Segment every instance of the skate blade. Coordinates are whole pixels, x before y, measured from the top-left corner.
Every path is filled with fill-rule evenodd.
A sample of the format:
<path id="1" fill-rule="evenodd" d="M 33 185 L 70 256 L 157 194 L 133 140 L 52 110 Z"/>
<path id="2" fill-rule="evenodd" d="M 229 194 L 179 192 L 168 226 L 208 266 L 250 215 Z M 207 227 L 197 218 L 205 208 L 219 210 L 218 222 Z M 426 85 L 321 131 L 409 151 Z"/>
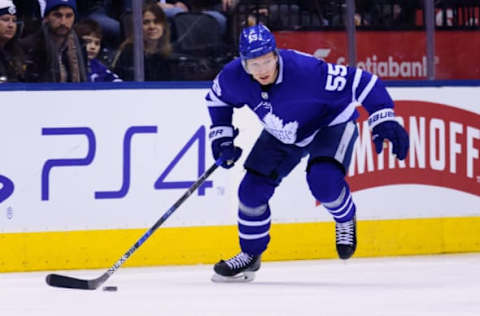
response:
<path id="1" fill-rule="evenodd" d="M 217 283 L 244 283 L 253 281 L 255 278 L 255 272 L 251 271 L 246 271 L 233 276 L 224 276 L 217 274 L 216 273 L 212 276 L 211 281 Z"/>

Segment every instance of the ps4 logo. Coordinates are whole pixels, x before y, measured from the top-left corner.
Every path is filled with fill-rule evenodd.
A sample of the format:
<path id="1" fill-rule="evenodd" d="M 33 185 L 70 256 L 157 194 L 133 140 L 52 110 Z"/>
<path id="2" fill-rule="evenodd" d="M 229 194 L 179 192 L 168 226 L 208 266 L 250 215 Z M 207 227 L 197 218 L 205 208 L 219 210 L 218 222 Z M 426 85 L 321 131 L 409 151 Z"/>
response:
<path id="1" fill-rule="evenodd" d="M 14 190 L 14 184 L 12 180 L 7 177 L 3 175 L 0 175 L 0 185 L 1 183 L 0 192 L 0 203 L 1 203 L 6 200 L 13 194 Z"/>
<path id="2" fill-rule="evenodd" d="M 48 159 L 43 163 L 41 175 L 41 201 L 47 201 L 51 199 L 50 186 L 54 179 L 50 172 L 56 168 L 69 168 L 89 166 L 94 161 L 97 148 L 97 143 L 94 131 L 89 127 L 64 127 L 60 128 L 54 127 L 46 127 L 42 129 L 42 136 L 46 136 L 50 137 L 55 136 L 65 137 L 72 136 L 82 136 L 86 138 L 87 142 L 87 152 L 84 157 L 72 158 L 56 158 Z M 188 150 L 194 147 L 193 144 L 198 144 L 197 159 L 197 171 L 199 177 L 205 170 L 206 127 L 202 125 L 195 132 L 173 159 L 157 179 L 154 184 L 154 189 L 177 189 L 188 188 L 196 181 L 166 181 L 166 178 L 179 162 Z M 125 197 L 128 193 L 130 185 L 131 173 L 131 163 L 132 157 L 131 148 L 133 137 L 142 134 L 157 134 L 157 126 L 129 126 L 123 135 L 122 166 L 122 183 L 119 190 L 99 191 L 94 192 L 94 199 L 117 199 Z M 14 192 L 14 180 L 0 174 L 0 204 L 11 197 Z M 213 181 L 205 181 L 198 189 L 198 195 L 205 195 L 205 189 L 213 187 Z"/>

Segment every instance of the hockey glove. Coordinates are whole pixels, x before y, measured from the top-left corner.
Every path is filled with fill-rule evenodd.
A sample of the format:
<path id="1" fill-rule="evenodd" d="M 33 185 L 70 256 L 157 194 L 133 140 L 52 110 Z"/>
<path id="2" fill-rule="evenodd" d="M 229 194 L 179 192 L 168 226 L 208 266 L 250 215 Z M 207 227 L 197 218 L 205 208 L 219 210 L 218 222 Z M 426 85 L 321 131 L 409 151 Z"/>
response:
<path id="1" fill-rule="evenodd" d="M 242 149 L 234 146 L 234 139 L 238 134 L 238 129 L 234 130 L 232 126 L 215 126 L 210 129 L 209 138 L 211 142 L 213 156 L 216 161 L 220 158 L 222 159 L 221 167 L 228 169 L 233 167 L 235 162 L 238 160 L 242 152 Z"/>
<path id="2" fill-rule="evenodd" d="M 391 142 L 393 147 L 392 152 L 396 155 L 399 160 L 405 160 L 409 147 L 409 136 L 405 130 L 394 118 L 394 114 L 392 109 L 383 109 L 372 114 L 369 118 L 369 125 L 372 130 L 372 138 L 375 145 L 376 151 L 378 154 L 382 152 L 384 139 L 387 139 Z"/>

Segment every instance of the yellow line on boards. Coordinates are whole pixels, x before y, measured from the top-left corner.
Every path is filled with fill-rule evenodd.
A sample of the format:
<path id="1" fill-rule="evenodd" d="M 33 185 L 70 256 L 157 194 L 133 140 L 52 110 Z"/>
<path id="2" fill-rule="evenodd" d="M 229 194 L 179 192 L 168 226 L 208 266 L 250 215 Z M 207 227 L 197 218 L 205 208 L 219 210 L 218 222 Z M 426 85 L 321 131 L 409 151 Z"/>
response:
<path id="1" fill-rule="evenodd" d="M 0 259 L 0 272 L 106 268 L 112 265 L 145 233 L 146 229 L 123 229 L 119 230 L 101 230 L 27 233 L 0 233 L 0 248 L 2 252 Z M 391 256 L 467 252 L 480 252 L 480 217 L 459 217 L 457 218 L 438 218 L 358 221 L 358 245 L 355 257 Z M 236 254 L 239 250 L 236 226 L 167 227 L 158 229 L 127 261 L 124 266 L 146 266 L 212 263 Z M 336 258 L 334 228 L 334 223 L 291 223 L 273 224 L 271 230 L 271 242 L 262 259 L 268 261 Z"/>

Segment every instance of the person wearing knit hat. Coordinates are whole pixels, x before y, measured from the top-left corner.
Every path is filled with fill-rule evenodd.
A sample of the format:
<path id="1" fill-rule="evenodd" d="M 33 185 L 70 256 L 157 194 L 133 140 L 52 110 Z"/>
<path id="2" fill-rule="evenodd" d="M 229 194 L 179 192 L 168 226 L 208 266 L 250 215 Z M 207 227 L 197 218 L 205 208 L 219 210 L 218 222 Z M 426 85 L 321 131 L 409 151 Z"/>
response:
<path id="1" fill-rule="evenodd" d="M 11 0 L 0 0 L 0 48 L 4 48 L 6 43 L 12 39 L 16 35 L 17 25 L 16 8 Z"/>
<path id="2" fill-rule="evenodd" d="M 17 30 L 17 25 L 16 8 L 11 0 L 0 0 L 0 83 L 5 82 L 23 81 L 24 65 L 23 52 L 18 43 L 15 37 Z"/>
<path id="3" fill-rule="evenodd" d="M 81 44 L 73 27 L 75 22 L 76 12 L 76 0 L 46 0 L 42 26 L 38 31 L 25 38 L 21 38 L 21 43 L 26 53 L 28 61 L 26 74 L 28 82 L 83 82 L 87 81 L 87 70 Z"/>
<path id="4" fill-rule="evenodd" d="M 60 6 L 65 6 L 70 7 L 73 11 L 76 16 L 77 14 L 77 9 L 76 0 L 46 0 L 45 7 L 44 11 L 42 13 L 42 17 L 44 17 L 48 16 L 50 12 Z"/>
<path id="5" fill-rule="evenodd" d="M 54 1 L 56 0 L 47 2 L 47 6 L 45 11 L 44 20 L 43 18 L 44 24 L 48 25 L 50 33 L 54 36 L 54 40 L 58 41 L 63 42 L 65 36 L 71 32 L 73 28 L 75 21 L 75 10 L 71 6 L 63 5 L 58 5 L 54 6 L 53 3 L 63 2 L 61 1 Z M 48 6 L 51 5 L 51 7 Z"/>
<path id="6" fill-rule="evenodd" d="M 16 8 L 12 1 L 10 0 L 0 0 L 0 16 L 7 14 L 12 15 L 16 15 Z"/>

